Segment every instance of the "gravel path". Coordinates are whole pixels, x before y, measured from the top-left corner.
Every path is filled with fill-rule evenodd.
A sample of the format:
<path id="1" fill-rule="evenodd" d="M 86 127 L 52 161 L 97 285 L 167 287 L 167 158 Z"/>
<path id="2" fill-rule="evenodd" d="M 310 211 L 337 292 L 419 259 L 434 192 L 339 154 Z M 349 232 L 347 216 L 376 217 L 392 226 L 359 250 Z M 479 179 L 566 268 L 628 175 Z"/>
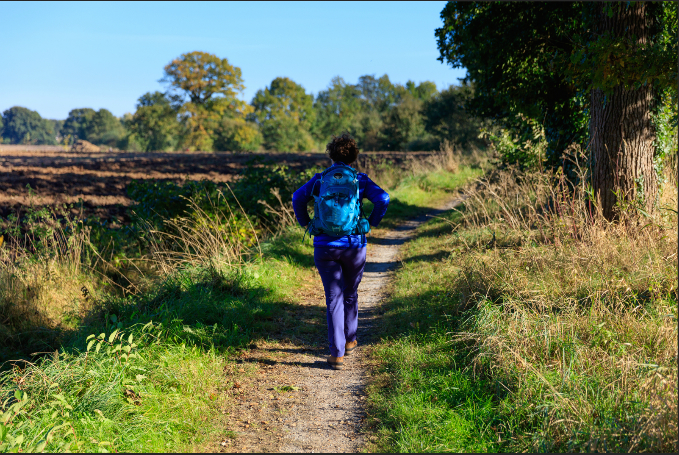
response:
<path id="1" fill-rule="evenodd" d="M 345 357 L 345 369 L 336 371 L 326 365 L 327 348 L 321 343 L 300 348 L 299 344 L 268 346 L 259 344 L 242 362 L 265 369 L 259 373 L 267 376 L 267 384 L 294 384 L 296 390 L 282 398 L 271 396 L 270 404 L 250 403 L 247 397 L 240 398 L 250 410 L 250 418 L 242 414 L 239 420 L 246 431 L 238 432 L 238 443 L 227 440 L 222 445 L 227 451 L 288 452 L 358 452 L 365 444 L 362 428 L 365 419 L 364 390 L 369 378 L 365 363 L 363 347 L 377 340 L 380 330 L 381 303 L 397 265 L 400 246 L 412 237 L 416 228 L 428 219 L 456 206 L 460 201 L 455 199 L 426 215 L 408 221 L 392 230 L 382 230 L 370 237 L 365 272 L 359 288 L 359 310 L 358 347 L 352 355 Z M 270 352 L 275 350 L 286 351 L 286 362 L 272 360 Z M 316 297 L 318 310 L 324 310 L 322 287 Z M 266 390 L 278 390 L 272 386 Z M 245 427 L 247 421 L 253 426 Z"/>

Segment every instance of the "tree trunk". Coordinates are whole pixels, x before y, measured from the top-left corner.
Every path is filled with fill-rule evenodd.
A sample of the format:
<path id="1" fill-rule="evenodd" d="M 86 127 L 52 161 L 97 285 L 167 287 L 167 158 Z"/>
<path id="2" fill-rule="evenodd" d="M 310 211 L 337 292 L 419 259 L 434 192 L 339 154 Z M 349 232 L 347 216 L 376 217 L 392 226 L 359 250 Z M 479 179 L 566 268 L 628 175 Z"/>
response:
<path id="1" fill-rule="evenodd" d="M 653 210 L 658 192 L 658 178 L 653 164 L 655 132 L 651 123 L 651 111 L 653 96 L 652 86 L 647 85 L 637 89 L 620 86 L 614 88 L 612 93 L 606 94 L 601 89 L 594 89 L 591 94 L 591 114 L 590 127 L 592 166 L 592 183 L 595 195 L 598 199 L 604 216 L 610 220 L 617 217 L 615 210 L 617 198 L 621 197 L 625 201 L 639 200 L 647 211 Z M 610 32 L 614 38 L 627 40 L 635 37 L 637 43 L 645 43 L 649 33 L 646 12 L 646 6 L 642 1 L 634 4 L 617 3 L 611 4 L 614 14 L 610 19 L 604 11 L 604 2 L 599 5 L 599 33 Z"/>

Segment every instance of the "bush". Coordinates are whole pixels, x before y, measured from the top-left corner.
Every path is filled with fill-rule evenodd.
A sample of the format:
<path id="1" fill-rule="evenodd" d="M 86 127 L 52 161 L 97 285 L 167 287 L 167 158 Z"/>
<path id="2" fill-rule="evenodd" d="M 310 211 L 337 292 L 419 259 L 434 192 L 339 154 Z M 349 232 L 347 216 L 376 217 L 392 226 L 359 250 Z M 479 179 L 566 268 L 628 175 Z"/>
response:
<path id="1" fill-rule="evenodd" d="M 521 169 L 532 169 L 541 168 L 544 162 L 547 143 L 544 130 L 541 125 L 531 119 L 520 116 L 522 126 L 518 129 L 500 129 L 497 136 L 491 129 L 483 128 L 479 137 L 487 138 L 491 142 L 491 146 L 500 156 L 504 164 L 518 164 Z"/>

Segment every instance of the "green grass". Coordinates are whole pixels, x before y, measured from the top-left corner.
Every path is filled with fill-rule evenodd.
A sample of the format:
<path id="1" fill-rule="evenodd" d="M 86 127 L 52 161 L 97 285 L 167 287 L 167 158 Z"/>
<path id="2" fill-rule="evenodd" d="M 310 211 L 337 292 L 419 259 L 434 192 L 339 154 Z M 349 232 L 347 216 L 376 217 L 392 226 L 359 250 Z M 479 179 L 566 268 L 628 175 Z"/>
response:
<path id="1" fill-rule="evenodd" d="M 440 241 L 438 234 L 450 227 L 438 219 L 428 223 L 418 233 L 426 235 L 406 244 L 403 267 L 398 271 L 390 299 L 385 305 L 382 325 L 385 329 L 382 340 L 370 354 L 376 362 L 375 380 L 369 388 L 370 404 L 375 417 L 379 419 L 378 431 L 380 438 L 375 448 L 379 451 L 412 452 L 479 452 L 496 451 L 501 448 L 493 428 L 501 423 L 496 397 L 497 385 L 492 379 L 476 376 L 469 368 L 470 352 L 452 344 L 449 333 L 458 323 L 450 317 L 459 302 L 451 296 L 446 284 L 455 276 L 439 269 L 444 255 L 425 247 Z"/>
<path id="2" fill-rule="evenodd" d="M 477 167 L 463 166 L 455 173 L 451 173 L 444 170 L 438 170 L 422 175 L 410 175 L 404 178 L 393 188 L 386 189 L 390 195 L 390 202 L 386 216 L 380 224 L 380 228 L 393 228 L 403 221 L 426 213 L 437 207 L 441 203 L 450 198 L 452 194 L 466 183 L 482 175 L 483 171 Z M 365 213 L 370 213 L 373 205 L 369 202 L 365 202 Z M 374 176 L 374 180 L 379 185 L 379 176 Z"/>
<path id="3" fill-rule="evenodd" d="M 194 267 L 179 270 L 143 295 L 100 301 L 100 312 L 90 314 L 57 352 L 32 363 L 19 362 L 0 379 L 0 394 L 5 414 L 0 427 L 0 450 L 36 450 L 43 443 L 46 451 L 142 451 L 146 452 L 189 451 L 220 433 L 220 412 L 225 406 L 223 367 L 237 351 L 248 346 L 252 341 L 280 333 L 302 340 L 309 333 L 294 317 L 295 294 L 301 280 L 308 280 L 312 272 L 312 246 L 300 243 L 296 232 L 290 231 L 263 245 L 266 256 L 238 269 Z M 119 335 L 111 344 L 130 347 L 129 336 L 133 337 L 132 359 L 120 358 L 124 351 L 106 353 L 107 343 L 96 353 L 94 345 L 87 353 L 88 335 L 104 333 L 106 341 L 118 329 Z"/>
<path id="4" fill-rule="evenodd" d="M 676 219 L 673 233 L 644 236 L 609 230 L 606 237 L 595 232 L 587 241 L 564 236 L 546 241 L 537 225 L 533 231 L 509 228 L 510 211 L 498 214 L 483 197 L 491 220 L 486 225 L 465 223 L 462 216 L 479 207 L 463 206 L 419 227 L 415 238 L 404 246 L 389 299 L 384 304 L 382 340 L 371 350 L 374 377 L 369 389 L 370 411 L 378 437 L 370 450 L 388 452 L 471 452 L 676 450 L 676 272 L 676 261 L 667 260 L 676 250 Z M 519 201 L 510 191 L 508 199 Z"/>

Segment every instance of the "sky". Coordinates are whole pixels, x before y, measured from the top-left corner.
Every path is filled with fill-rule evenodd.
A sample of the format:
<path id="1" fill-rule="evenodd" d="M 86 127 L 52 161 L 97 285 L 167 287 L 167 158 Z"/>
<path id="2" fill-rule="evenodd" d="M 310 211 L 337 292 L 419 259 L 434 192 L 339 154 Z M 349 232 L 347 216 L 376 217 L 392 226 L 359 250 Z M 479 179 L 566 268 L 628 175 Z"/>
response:
<path id="1" fill-rule="evenodd" d="M 362 74 L 388 75 L 393 83 L 433 81 L 440 90 L 458 82 L 467 72 L 463 69 L 454 69 L 438 60 L 435 31 L 442 23 L 439 15 L 446 2 L 219 2 L 0 2 L 0 21 L 3 39 L 0 48 L 0 112 L 17 105 L 37 111 L 44 118 L 65 119 L 72 108 L 108 108 L 116 117 L 134 111 L 138 98 L 146 92 L 167 89 L 160 81 L 164 66 L 183 53 L 197 50 L 214 54 L 241 68 L 245 86 L 241 98 L 250 103 L 257 90 L 267 87 L 275 77 L 289 77 L 314 95 L 327 88 L 333 77 L 340 76 L 348 83 L 356 83 Z"/>

